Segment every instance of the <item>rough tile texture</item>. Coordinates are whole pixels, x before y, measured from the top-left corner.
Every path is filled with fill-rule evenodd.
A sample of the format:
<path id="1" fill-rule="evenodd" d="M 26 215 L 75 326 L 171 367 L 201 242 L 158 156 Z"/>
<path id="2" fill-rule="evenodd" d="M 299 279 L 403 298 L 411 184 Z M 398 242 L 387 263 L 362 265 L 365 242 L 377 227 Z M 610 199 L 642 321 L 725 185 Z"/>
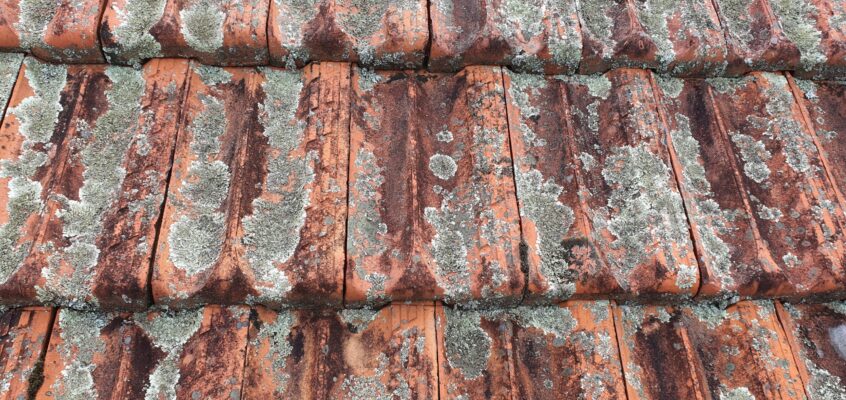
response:
<path id="1" fill-rule="evenodd" d="M 677 308 L 659 306 L 623 305 L 615 308 L 614 314 L 625 375 L 628 399 L 805 399 L 802 384 L 773 305 L 769 302 L 744 302 L 723 310 L 705 303 Z"/>
<path id="2" fill-rule="evenodd" d="M 41 367 L 39 363 L 46 349 L 49 332 L 54 312 L 47 308 L 30 307 L 10 310 L 0 310 L 0 356 L 0 399 L 23 399 L 27 398 L 38 389 Z"/>
<path id="3" fill-rule="evenodd" d="M 171 311 L 156 311 L 134 314 L 83 312 L 64 309 L 60 310 L 56 319 L 44 364 L 44 381 L 38 392 L 38 399 L 108 399 L 112 398 L 135 399 L 239 399 L 243 377 L 250 310 L 245 307 L 210 307 L 193 310 Z"/>
<path id="4" fill-rule="evenodd" d="M 391 305 L 380 310 L 344 310 L 339 312 L 313 311 L 281 311 L 277 313 L 259 307 L 251 325 L 247 369 L 244 385 L 244 398 L 361 399 L 432 399 L 437 397 L 437 368 L 434 306 L 429 305 Z"/>
<path id="5" fill-rule="evenodd" d="M 827 304 L 777 304 L 778 314 L 787 333 L 787 338 L 794 355 L 807 395 L 812 399 L 829 400 L 846 398 L 846 303 L 841 301 Z"/>
<path id="6" fill-rule="evenodd" d="M 8 255 L 0 265 L 0 292 L 4 303 L 47 303 L 79 307 L 145 309 L 148 302 L 147 281 L 159 213 L 176 133 L 176 122 L 185 86 L 187 61 L 157 60 L 138 70 L 122 67 L 48 65 L 28 58 L 14 93 L 0 135 L 2 143 L 2 209 L 0 217 L 3 252 Z"/>
<path id="7" fill-rule="evenodd" d="M 501 70 L 494 67 L 469 67 L 456 75 L 395 72 L 374 73 L 356 69 L 353 76 L 353 104 L 351 118 L 351 146 L 346 299 L 348 303 L 377 303 L 410 299 L 444 299 L 451 303 L 512 303 L 520 300 L 525 279 L 520 267 L 518 214 L 513 182 Z"/>
<path id="8" fill-rule="evenodd" d="M 5 112 L 8 101 L 11 95 L 17 79 L 24 55 L 19 53 L 0 53 L 0 111 Z M 2 115 L 0 115 L 0 121 L 2 121 Z"/>
<path id="9" fill-rule="evenodd" d="M 429 68 L 436 71 L 456 71 L 467 65 L 507 65 L 519 70 L 541 73 L 563 73 L 577 70 L 581 56 L 581 33 L 575 0 L 550 1 L 546 0 L 532 1 L 508 0 L 437 0 L 429 2 L 432 30 L 432 41 Z"/>
<path id="10" fill-rule="evenodd" d="M 92 63 L 103 62 L 100 43 L 97 32 L 100 15 L 103 5 L 103 1 L 81 0 L 47 1 L 34 0 L 7 0 L 0 3 L 0 51 L 11 51 L 30 52 L 40 58 L 59 63 Z"/>
<path id="11" fill-rule="evenodd" d="M 719 127 L 717 138 L 729 145 L 727 161 L 732 163 L 740 190 L 737 194 L 748 206 L 750 231 L 737 233 L 755 241 L 760 261 L 747 267 L 739 265 L 737 278 L 759 275 L 757 292 L 773 296 L 791 296 L 799 298 L 809 295 L 840 297 L 844 292 L 846 257 L 844 245 L 844 218 L 837 196 L 827 175 L 813 136 L 808 129 L 800 109 L 784 76 L 770 73 L 755 73 L 743 79 L 716 79 L 708 82 L 708 91 L 715 105 Z M 718 280 L 727 276 L 715 271 Z"/>
<path id="12" fill-rule="evenodd" d="M 182 306 L 201 303 L 259 303 L 277 307 L 289 303 L 337 305 L 341 302 L 343 273 L 348 149 L 349 65 L 338 63 L 312 64 L 302 72 L 266 69 L 194 67 L 176 154 L 152 284 L 156 303 Z"/>
<path id="13" fill-rule="evenodd" d="M 799 62 L 797 70 L 803 76 L 816 79 L 825 78 L 843 78 L 846 74 L 846 1 L 840 0 L 806 0 L 802 1 L 780 0 L 768 0 L 776 19 L 782 28 L 785 36 L 799 50 Z"/>
<path id="14" fill-rule="evenodd" d="M 109 63 L 138 65 L 146 59 L 158 57 L 178 57 L 195 58 L 205 64 L 218 65 L 266 65 L 268 61 L 267 36 L 267 19 L 270 0 L 108 0 L 100 27 L 100 35 L 103 41 L 103 51 Z"/>
<path id="15" fill-rule="evenodd" d="M 517 192 L 520 203 L 529 274 L 529 297 L 534 300 L 555 300 L 571 296 L 661 298 L 691 295 L 697 291 L 699 275 L 682 202 L 672 171 L 666 141 L 667 130 L 660 117 L 647 71 L 617 70 L 606 75 L 544 78 L 511 74 L 509 85 L 509 112 L 517 173 Z"/>
<path id="16" fill-rule="evenodd" d="M 606 301 L 572 301 L 560 306 L 521 307 L 501 310 L 464 311 L 438 306 L 440 399 L 480 398 L 501 399 L 519 398 L 524 399 L 626 399 L 610 304 Z"/>
<path id="17" fill-rule="evenodd" d="M 381 68 L 418 68 L 422 66 L 428 40 L 428 18 L 425 0 L 400 0 L 394 1 L 368 0 L 270 0 L 269 33 L 269 45 L 272 64 L 283 66 L 301 66 L 310 61 L 344 61 L 357 62 L 365 66 Z"/>

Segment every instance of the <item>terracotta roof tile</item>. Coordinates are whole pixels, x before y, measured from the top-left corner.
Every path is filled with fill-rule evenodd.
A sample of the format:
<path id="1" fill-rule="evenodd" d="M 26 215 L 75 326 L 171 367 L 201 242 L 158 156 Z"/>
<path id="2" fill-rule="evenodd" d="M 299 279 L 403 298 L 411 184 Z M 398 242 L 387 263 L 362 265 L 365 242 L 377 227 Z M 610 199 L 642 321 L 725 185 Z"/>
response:
<path id="1" fill-rule="evenodd" d="M 218 0 L 108 0 L 100 23 L 100 36 L 103 41 L 103 52 L 110 63 L 138 65 L 146 59 L 158 57 L 184 57 L 195 58 L 206 64 L 221 65 L 266 65 L 268 61 L 267 34 L 267 19 L 270 0 L 253 0 L 234 2 Z"/>
<path id="2" fill-rule="evenodd" d="M 821 78 L 842 78 L 846 73 L 846 25 L 843 20 L 846 13 L 846 3 L 842 0 L 811 0 L 801 1 L 779 0 L 769 0 L 773 14 L 783 30 L 786 37 L 797 49 L 799 53 L 797 72 L 806 77 Z"/>
<path id="3" fill-rule="evenodd" d="M 425 0 L 379 1 L 344 0 L 340 1 L 319 0 L 313 1 L 291 0 L 273 0 L 270 7 L 269 26 L 269 45 L 272 62 L 278 65 L 302 65 L 310 61 L 350 61 L 381 68 L 414 68 L 422 66 L 429 37 L 426 4 Z"/>
<path id="4" fill-rule="evenodd" d="M 175 136 L 175 125 L 185 81 L 187 61 L 157 60 L 138 70 L 120 67 L 47 65 L 28 58 L 20 74 L 0 136 L 9 144 L 2 156 L 6 163 L 3 193 L 11 207 L 4 208 L 2 216 L 8 231 L 8 259 L 0 289 L 5 303 L 26 304 L 41 302 L 108 308 L 145 308 L 148 302 L 147 283 L 151 254 Z"/>
<path id="5" fill-rule="evenodd" d="M 614 399 L 626 398 L 610 303 L 607 301 L 572 301 L 559 305 L 478 311 L 456 310 L 438 305 L 440 399 L 477 398 L 501 399 L 518 398 L 547 399 L 571 398 Z"/>
<path id="6" fill-rule="evenodd" d="M 244 385 L 244 398 L 361 398 L 366 399 L 385 398 L 436 399 L 438 391 L 435 320 L 434 307 L 430 304 L 392 305 L 379 310 L 347 310 L 335 312 L 297 310 L 275 312 L 259 308 L 251 326 L 247 368 Z"/>
<path id="7" fill-rule="evenodd" d="M 452 303 L 484 301 L 491 303 L 513 303 L 521 299 L 524 277 L 520 269 L 519 218 L 514 191 L 501 70 L 494 67 L 469 67 L 458 74 L 391 73 L 354 70 L 351 120 L 350 207 L 348 242 L 346 299 L 348 303 L 376 303 L 394 300 L 444 299 Z"/>
<path id="8" fill-rule="evenodd" d="M 7 399 L 27 398 L 33 391 L 38 389 L 39 363 L 43 356 L 46 348 L 54 312 L 51 308 L 28 307 L 19 309 L 5 310 L 0 314 L 0 377 L 0 398 Z"/>
<path id="9" fill-rule="evenodd" d="M 97 30 L 102 10 L 102 2 L 89 0 L 73 1 L 49 1 L 45 2 L 26 0 L 7 0 L 0 3 L 0 51 L 11 51 L 30 52 L 40 58 L 54 62 L 77 63 L 89 63 L 104 62 Z"/>
<path id="10" fill-rule="evenodd" d="M 302 72 L 268 69 L 194 67 L 191 77 L 191 87 L 181 126 L 152 285 L 156 303 L 182 306 L 200 303 L 236 304 L 247 301 L 277 306 L 290 303 L 339 304 L 341 300 L 346 210 L 346 191 L 348 151 L 349 65 L 337 63 L 312 64 Z"/>

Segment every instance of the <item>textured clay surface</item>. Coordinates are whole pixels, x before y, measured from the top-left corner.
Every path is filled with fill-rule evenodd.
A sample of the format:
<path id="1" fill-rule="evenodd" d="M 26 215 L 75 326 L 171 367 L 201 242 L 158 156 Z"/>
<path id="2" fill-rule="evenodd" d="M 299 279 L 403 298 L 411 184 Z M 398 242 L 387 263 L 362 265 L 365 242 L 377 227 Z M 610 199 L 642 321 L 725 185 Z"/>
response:
<path id="1" fill-rule="evenodd" d="M 103 1 L 84 0 L 49 1 L 28 0 L 0 0 L 0 51 L 14 51 L 29 52 L 44 60 L 60 63 L 96 63 L 104 61 L 100 48 L 100 42 L 97 32 L 99 20 L 103 5 Z"/>
<path id="2" fill-rule="evenodd" d="M 23 304 L 46 303 L 80 307 L 144 309 L 148 303 L 147 279 L 171 155 L 176 137 L 176 124 L 184 91 L 188 62 L 183 60 L 155 60 L 139 70 L 124 67 L 48 65 L 28 57 L 22 70 L 0 133 L 0 159 L 4 160 L 0 189 L 0 222 L 4 257 L 0 263 L 0 294 L 4 302 Z"/>
<path id="3" fill-rule="evenodd" d="M 269 0 L 108 0 L 100 26 L 100 35 L 103 41 L 103 51 L 109 63 L 138 65 L 146 59 L 160 57 L 177 57 L 194 58 L 205 64 L 216 65 L 266 65 L 268 61 L 267 38 L 267 18 L 269 10 Z"/>
<path id="4" fill-rule="evenodd" d="M 778 314 L 787 333 L 787 340 L 792 349 L 808 398 L 825 400 L 846 398 L 846 303 L 841 301 L 827 304 L 777 304 Z"/>
<path id="5" fill-rule="evenodd" d="M 426 0 L 400 0 L 394 1 L 372 0 L 271 0 L 268 33 L 271 63 L 282 66 L 301 66 L 310 61 L 344 61 L 357 62 L 365 66 L 381 68 L 418 68 L 422 66 L 429 35 Z"/>
<path id="6" fill-rule="evenodd" d="M 721 197 L 735 199 L 722 205 L 720 210 L 703 203 L 716 217 L 733 218 L 739 230 L 732 234 L 754 241 L 757 250 L 743 249 L 744 253 L 757 253 L 758 262 L 747 264 L 757 258 L 749 254 L 727 269 L 712 264 L 708 279 L 710 288 L 704 293 L 720 291 L 719 286 L 730 287 L 732 282 L 746 287 L 736 289 L 746 294 L 803 298 L 809 295 L 824 297 L 841 297 L 846 287 L 846 255 L 843 213 L 812 134 L 784 75 L 768 73 L 755 73 L 741 79 L 715 79 L 707 82 L 708 102 L 702 106 L 692 103 L 687 114 L 713 112 L 717 120 L 716 129 L 700 135 L 703 153 L 713 152 L 730 165 L 735 175 L 737 192 L 721 188 L 716 179 L 712 183 L 722 192 Z M 699 224 L 699 228 L 721 230 L 718 219 Z M 716 173 L 727 166 L 705 161 L 706 169 Z M 726 151 L 707 150 L 721 140 Z M 680 162 L 693 162 L 692 155 L 687 153 Z M 691 121 L 691 126 L 710 123 Z M 707 245 L 709 239 L 703 238 L 700 242 Z"/>
<path id="7" fill-rule="evenodd" d="M 152 311 L 138 314 L 86 312 L 61 309 L 56 318 L 44 363 L 44 380 L 37 394 L 36 399 L 94 398 L 109 399 L 239 399 L 243 377 L 250 311 L 247 307 L 210 307 L 192 310 L 170 311 Z"/>
<path id="8" fill-rule="evenodd" d="M 5 400 L 22 399 L 28 398 L 32 390 L 38 388 L 39 367 L 38 363 L 45 352 L 54 311 L 48 308 L 32 307 L 0 311 L 0 377 L 0 398 Z"/>
<path id="9" fill-rule="evenodd" d="M 435 71 L 456 71 L 467 65 L 506 65 L 519 70 L 541 73 L 563 73 L 577 70 L 581 55 L 581 33 L 575 0 L 550 1 L 546 0 L 525 2 L 517 0 L 436 0 L 430 2 L 429 11 L 432 21 L 432 41 L 429 68 Z"/>
<path id="10" fill-rule="evenodd" d="M 273 307 L 294 303 L 337 305 L 341 302 L 346 211 L 346 178 L 348 157 L 349 65 L 340 63 L 313 64 L 300 72 L 275 69 L 227 68 L 194 66 L 177 148 L 152 283 L 155 302 L 182 306 L 201 303 L 234 304 L 245 302 L 266 304 Z"/>
<path id="11" fill-rule="evenodd" d="M 799 62 L 797 72 L 804 77 L 817 79 L 826 78 L 843 78 L 846 73 L 846 1 L 840 0 L 806 0 L 802 1 L 780 0 L 769 0 L 770 6 L 776 19 L 782 28 L 785 36 L 799 50 Z"/>
<path id="12" fill-rule="evenodd" d="M 712 305 L 700 304 L 675 308 L 660 306 L 624 305 L 615 308 L 614 315 L 625 374 L 628 399 L 806 399 L 800 377 L 772 303 L 763 301 L 738 303 L 723 310 Z"/>
<path id="13" fill-rule="evenodd" d="M 345 310 L 338 312 L 297 310 L 273 312 L 259 307 L 251 322 L 244 390 L 244 398 L 254 399 L 269 398 L 314 399 L 432 399 L 437 397 L 437 371 L 435 319 L 434 306 L 430 304 L 395 305 L 378 310 Z"/>
<path id="14" fill-rule="evenodd" d="M 480 311 L 456 310 L 441 306 L 437 307 L 440 391 L 440 399 L 482 398 L 493 399 L 626 399 L 611 309 L 609 301 L 571 301 L 561 305 L 529 307 Z"/>
<path id="15" fill-rule="evenodd" d="M 351 146 L 346 298 L 348 303 L 378 303 L 410 299 L 443 299 L 451 303 L 512 303 L 520 300 L 524 282 L 519 257 L 519 219 L 514 189 L 501 70 L 496 67 L 469 67 L 458 74 L 354 71 L 351 123 Z"/>

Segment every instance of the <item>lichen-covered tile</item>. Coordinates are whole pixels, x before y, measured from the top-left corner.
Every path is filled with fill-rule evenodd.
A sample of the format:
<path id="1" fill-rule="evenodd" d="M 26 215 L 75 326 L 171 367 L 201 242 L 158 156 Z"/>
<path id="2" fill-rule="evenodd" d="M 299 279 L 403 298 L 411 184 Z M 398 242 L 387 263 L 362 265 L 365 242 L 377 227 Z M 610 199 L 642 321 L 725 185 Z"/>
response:
<path id="1" fill-rule="evenodd" d="M 270 0 L 270 16 L 268 22 L 269 46 L 271 61 L 274 65 L 291 67 L 303 65 L 311 61 L 348 61 L 375 68 L 418 68 L 422 66 L 429 37 L 427 6 L 427 0 Z"/>
<path id="2" fill-rule="evenodd" d="M 155 301 L 171 305 L 261 303 L 275 308 L 292 303 L 340 305 L 343 275 L 348 150 L 349 80 L 350 68 L 347 63 L 310 64 L 304 71 L 194 66 L 179 139 L 152 282 Z"/>
<path id="3" fill-rule="evenodd" d="M 32 307 L 7 310 L 0 310 L 0 399 L 8 400 L 28 398 L 29 394 L 38 388 L 41 371 L 40 361 L 45 353 L 54 311 L 48 308 Z"/>
<path id="4" fill-rule="evenodd" d="M 186 81 L 187 61 L 161 60 L 147 64 L 142 70 L 120 67 L 93 66 L 77 67 L 44 64 L 28 58 L 0 135 L 9 143 L 2 166 L 6 201 L 2 244 L 12 256 L 3 260 L 1 293 L 4 303 L 39 303 L 60 304 L 77 307 L 122 308 L 143 309 L 149 301 L 147 282 L 153 247 L 172 151 L 176 137 L 176 125 Z"/>
<path id="5" fill-rule="evenodd" d="M 808 124 L 813 132 L 818 146 L 822 154 L 826 169 L 834 184 L 834 189 L 838 196 L 842 207 L 846 207 L 846 151 L 846 96 L 846 81 L 814 81 L 790 78 L 791 86 L 800 105 L 808 120 Z"/>
<path id="6" fill-rule="evenodd" d="M 726 74 L 731 75 L 740 75 L 749 71 L 761 71 L 792 70 L 798 66 L 800 61 L 800 51 L 788 37 L 775 17 L 767 0 L 714 0 L 720 20 L 726 39 L 728 50 Z M 796 5 L 805 3 L 805 0 L 791 2 Z"/>
<path id="7" fill-rule="evenodd" d="M 619 355 L 610 304 L 605 300 L 594 301 L 571 301 L 561 305 L 522 307 L 507 309 L 478 311 L 453 309 L 441 306 L 437 310 L 440 380 L 440 399 L 474 398 L 483 395 L 490 399 L 570 399 L 626 399 Z"/>
<path id="8" fill-rule="evenodd" d="M 289 310 L 274 312 L 259 307 L 252 320 L 243 393 L 245 398 L 360 399 L 432 399 L 437 397 L 437 361 L 434 305 L 430 304 L 393 304 L 379 310 L 361 309 L 348 309 L 337 312 L 324 310 Z"/>
<path id="9" fill-rule="evenodd" d="M 18 74 L 23 61 L 24 55 L 20 53 L 0 53 L 0 120 L 1 122 L 3 117 L 2 113 L 4 113 L 13 89 L 17 80 Z"/>
<path id="10" fill-rule="evenodd" d="M 736 166 L 738 183 L 751 214 L 752 234 L 765 257 L 759 263 L 744 267 L 749 275 L 760 275 L 758 291 L 784 297 L 829 296 L 842 296 L 846 290 L 846 245 L 844 241 L 844 217 L 837 196 L 829 179 L 813 136 L 806 124 L 799 106 L 784 75 L 769 73 L 755 73 L 740 79 L 719 78 L 708 81 L 709 93 L 716 107 L 720 134 L 729 147 L 727 155 Z M 773 282 L 760 271 L 780 271 L 783 278 Z"/>
<path id="11" fill-rule="evenodd" d="M 639 23 L 634 5 L 630 0 L 579 1 L 579 13 L 583 44 L 579 72 L 583 74 L 591 74 L 619 67 L 646 67 L 653 58 L 657 49 Z"/>
<path id="12" fill-rule="evenodd" d="M 683 204 L 671 167 L 670 155 L 666 144 L 667 127 L 661 119 L 650 81 L 650 71 L 619 69 L 603 75 L 562 77 L 563 87 L 559 107 L 567 111 L 568 130 L 563 132 L 541 125 L 527 125 L 539 133 L 535 146 L 545 140 L 560 142 L 554 135 L 568 135 L 571 148 L 563 152 L 556 148 L 533 147 L 532 152 L 545 158 L 560 152 L 570 155 L 545 167 L 560 180 L 556 185 L 565 186 L 567 191 L 577 190 L 584 235 L 598 251 L 598 258 L 589 259 L 589 245 L 581 245 L 576 263 L 578 275 L 591 274 L 581 283 L 584 292 L 622 297 L 657 298 L 688 296 L 696 292 L 699 285 L 699 273 Z M 551 262 L 560 264 L 556 269 L 561 272 L 560 254 L 551 252 Z M 569 207 L 577 206 L 572 195 L 568 194 L 571 200 L 566 200 Z M 541 105 L 527 109 L 530 113 L 546 107 Z M 575 183 L 563 181 L 569 174 Z"/>
<path id="13" fill-rule="evenodd" d="M 776 304 L 777 309 L 798 367 L 808 398 L 816 400 L 831 400 L 846 399 L 846 303 L 841 301 L 825 304 Z"/>
<path id="14" fill-rule="evenodd" d="M 724 309 L 704 303 L 673 308 L 663 306 L 621 305 L 614 308 L 614 315 L 629 399 L 805 399 L 800 377 L 772 303 L 763 302 L 742 302 Z"/>
<path id="15" fill-rule="evenodd" d="M 798 68 L 798 73 L 808 78 L 843 78 L 846 74 L 846 1 L 840 0 L 768 0 L 774 15 L 788 40 L 795 45 L 800 54 Z"/>
<path id="16" fill-rule="evenodd" d="M 457 74 L 437 74 L 406 72 L 372 72 L 356 69 L 353 76 L 349 213 L 347 247 L 346 299 L 348 303 L 379 303 L 395 300 L 443 299 L 451 303 L 513 303 L 520 300 L 525 277 L 520 268 L 520 231 L 511 163 L 501 69 L 497 67 L 469 67 Z"/>
<path id="17" fill-rule="evenodd" d="M 134 314 L 73 311 L 69 309 L 60 309 L 53 328 L 44 364 L 44 380 L 37 394 L 38 399 L 95 398 L 158 399 L 240 399 L 244 370 L 250 311 L 248 307 L 226 307 L 210 306 L 204 308 L 174 311 L 153 311 Z"/>
<path id="18" fill-rule="evenodd" d="M 487 1 L 479 0 L 437 0 L 430 2 L 429 9 L 432 20 L 432 41 L 429 68 L 438 71 L 456 71 L 467 65 L 507 65 L 517 70 L 539 73 L 563 73 L 576 71 L 580 62 L 582 41 L 577 10 L 577 2 L 573 0 L 542 0 L 538 1 L 504 0 Z"/>
<path id="19" fill-rule="evenodd" d="M 138 65 L 146 59 L 160 57 L 179 57 L 194 58 L 205 64 L 231 66 L 266 65 L 268 61 L 267 32 L 267 22 L 270 0 L 107 0 L 100 27 L 100 35 L 103 41 L 103 51 L 109 63 Z"/>
<path id="20" fill-rule="evenodd" d="M 55 1 L 29 0 L 7 0 L 0 3 L 0 51 L 17 51 L 31 53 L 42 59 L 60 63 L 92 63 L 103 62 L 97 30 L 103 5 L 103 1 L 77 0 Z"/>

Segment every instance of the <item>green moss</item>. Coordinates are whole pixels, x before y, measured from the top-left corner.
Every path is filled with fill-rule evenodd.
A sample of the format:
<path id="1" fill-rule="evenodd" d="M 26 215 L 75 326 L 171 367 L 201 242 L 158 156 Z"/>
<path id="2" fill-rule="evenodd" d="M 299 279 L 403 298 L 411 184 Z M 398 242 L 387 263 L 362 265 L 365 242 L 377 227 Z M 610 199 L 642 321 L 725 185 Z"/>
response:
<path id="1" fill-rule="evenodd" d="M 161 46 L 156 39 L 151 35 L 150 30 L 161 20 L 167 3 L 166 0 L 133 0 L 126 2 L 125 9 L 115 10 L 120 23 L 114 30 L 113 35 L 117 43 L 117 47 L 104 47 L 103 50 L 105 55 L 110 62 L 115 58 L 139 66 L 145 59 L 161 56 Z"/>

